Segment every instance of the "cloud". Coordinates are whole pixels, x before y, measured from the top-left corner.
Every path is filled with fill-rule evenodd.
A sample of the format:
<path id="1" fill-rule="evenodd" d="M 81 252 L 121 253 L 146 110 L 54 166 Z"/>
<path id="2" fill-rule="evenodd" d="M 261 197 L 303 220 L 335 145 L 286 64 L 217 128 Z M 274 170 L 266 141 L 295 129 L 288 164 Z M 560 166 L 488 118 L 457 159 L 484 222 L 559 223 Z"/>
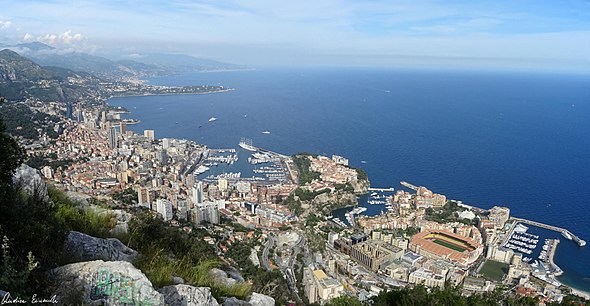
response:
<path id="1" fill-rule="evenodd" d="M 26 42 L 30 42 L 35 40 L 35 38 L 32 34 L 28 33 L 26 33 L 23 38 L 24 41 Z"/>
<path id="2" fill-rule="evenodd" d="M 39 36 L 35 36 L 29 33 L 26 33 L 23 38 L 23 40 L 29 42 L 33 41 L 37 41 L 45 43 L 53 46 L 60 45 L 68 46 L 72 46 L 84 41 L 85 39 L 83 35 L 78 33 L 74 33 L 70 30 L 60 34 L 47 34 Z"/>
<path id="3" fill-rule="evenodd" d="M 82 35 L 78 33 L 76 34 L 72 34 L 70 29 L 70 31 L 63 32 L 59 37 L 60 41 L 66 44 L 71 45 L 75 43 L 79 42 L 83 40 L 83 36 Z"/>
<path id="4" fill-rule="evenodd" d="M 7 29 L 11 27 L 12 26 L 12 22 L 10 21 L 4 21 L 0 20 L 0 30 Z"/>

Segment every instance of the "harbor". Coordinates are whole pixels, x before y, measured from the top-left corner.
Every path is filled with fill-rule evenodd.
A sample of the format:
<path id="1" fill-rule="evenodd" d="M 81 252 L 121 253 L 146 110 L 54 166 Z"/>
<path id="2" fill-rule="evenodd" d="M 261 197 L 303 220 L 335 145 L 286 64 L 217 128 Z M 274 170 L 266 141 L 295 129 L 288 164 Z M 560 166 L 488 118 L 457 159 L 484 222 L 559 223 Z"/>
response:
<path id="1" fill-rule="evenodd" d="M 575 242 L 581 247 L 585 246 L 586 245 L 586 241 L 575 235 L 568 230 L 560 227 L 549 225 L 542 223 L 521 218 L 511 217 L 512 220 L 523 223 L 532 225 L 538 227 L 543 228 L 561 233 L 563 237 L 564 237 L 569 240 L 573 240 Z"/>

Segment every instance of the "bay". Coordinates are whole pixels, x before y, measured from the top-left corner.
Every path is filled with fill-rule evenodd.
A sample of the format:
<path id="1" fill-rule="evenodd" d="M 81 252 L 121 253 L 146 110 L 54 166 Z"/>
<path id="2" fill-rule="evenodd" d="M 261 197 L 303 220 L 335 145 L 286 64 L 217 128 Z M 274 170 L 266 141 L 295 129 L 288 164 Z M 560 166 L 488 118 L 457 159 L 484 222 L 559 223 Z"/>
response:
<path id="1" fill-rule="evenodd" d="M 191 139 L 215 148 L 236 147 L 241 137 L 251 138 L 256 146 L 287 154 L 305 151 L 327 155 L 336 154 L 349 158 L 352 165 L 366 169 L 373 186 L 399 188 L 399 181 L 403 180 L 482 208 L 501 205 L 510 207 L 512 215 L 563 227 L 586 240 L 590 240 L 590 211 L 587 207 L 590 197 L 590 76 L 583 75 L 440 71 L 411 71 L 368 69 L 262 69 L 253 71 L 198 73 L 150 79 L 150 83 L 160 85 L 222 85 L 236 90 L 217 94 L 113 98 L 109 104 L 124 106 L 131 111 L 130 117 L 140 119 L 141 123 L 128 128 L 140 133 L 145 129 L 155 129 L 157 138 L 170 137 Z M 590 291 L 590 250 L 562 238 L 555 261 L 565 272 L 562 281 L 581 290 Z M 208 122 L 212 116 L 218 120 Z"/>

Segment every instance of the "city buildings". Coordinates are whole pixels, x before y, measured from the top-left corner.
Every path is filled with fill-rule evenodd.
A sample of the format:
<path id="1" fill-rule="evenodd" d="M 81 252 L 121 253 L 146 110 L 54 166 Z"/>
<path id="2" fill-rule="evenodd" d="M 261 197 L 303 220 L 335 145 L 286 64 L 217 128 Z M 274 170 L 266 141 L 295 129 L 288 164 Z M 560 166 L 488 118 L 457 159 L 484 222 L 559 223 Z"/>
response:
<path id="1" fill-rule="evenodd" d="M 151 141 L 154 141 L 155 139 L 155 134 L 154 130 L 144 130 L 144 134 L 143 132 L 144 137 L 145 137 Z"/>
<path id="2" fill-rule="evenodd" d="M 157 212 L 161 215 L 164 221 L 168 221 L 172 220 L 173 216 L 172 204 L 169 200 L 163 199 L 157 199 L 156 202 L 156 208 Z"/>
<path id="3" fill-rule="evenodd" d="M 402 249 L 385 242 L 377 240 L 369 240 L 353 245 L 351 251 L 350 256 L 362 265 L 372 271 L 376 271 L 396 259 L 400 259 L 403 254 L 403 250 Z"/>
<path id="4" fill-rule="evenodd" d="M 326 274 L 322 269 L 313 269 L 307 266 L 304 270 L 303 282 L 305 290 L 304 291 L 305 295 L 310 303 L 324 303 L 329 300 L 338 297 L 343 293 L 344 289 L 343 285 L 335 279 L 328 276 Z"/>

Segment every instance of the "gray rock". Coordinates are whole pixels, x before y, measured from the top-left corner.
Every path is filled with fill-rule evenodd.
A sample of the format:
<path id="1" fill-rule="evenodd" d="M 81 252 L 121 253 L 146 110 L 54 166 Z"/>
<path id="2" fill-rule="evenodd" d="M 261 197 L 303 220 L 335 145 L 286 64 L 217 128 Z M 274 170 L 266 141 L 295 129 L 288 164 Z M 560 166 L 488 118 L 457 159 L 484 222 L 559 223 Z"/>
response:
<path id="1" fill-rule="evenodd" d="M 118 210 L 114 210 L 110 211 L 114 216 L 117 222 L 117 223 L 114 228 L 110 231 L 110 233 L 115 234 L 127 234 L 129 231 L 129 227 L 128 223 L 131 219 L 133 215 L 123 210 L 116 209 Z"/>
<path id="2" fill-rule="evenodd" d="M 229 297 L 231 298 L 225 298 L 223 304 L 221 305 L 226 306 L 253 306 L 250 303 L 242 300 L 240 300 L 234 297 Z"/>
<path id="3" fill-rule="evenodd" d="M 234 279 L 238 282 L 243 282 L 245 281 L 240 272 L 235 268 L 231 266 L 228 266 L 225 271 L 228 275 L 230 277 Z"/>
<path id="4" fill-rule="evenodd" d="M 53 286 L 52 290 L 57 296 L 60 303 L 69 304 L 100 305 L 164 305 L 164 297 L 155 290 L 147 277 L 130 263 L 123 261 L 106 262 L 99 260 L 95 261 L 76 263 L 56 268 L 48 272 L 48 278 Z"/>
<path id="5" fill-rule="evenodd" d="M 175 285 L 182 284 L 186 283 L 185 282 L 183 278 L 175 276 L 173 276 L 173 281 Z"/>
<path id="6" fill-rule="evenodd" d="M 137 257 L 138 253 L 134 250 L 126 246 L 120 241 L 118 239 L 112 238 L 107 239 L 97 238 L 75 231 L 70 231 L 64 244 L 64 251 L 68 254 L 76 261 L 104 260 L 107 261 L 123 261 L 132 262 Z"/>
<path id="7" fill-rule="evenodd" d="M 228 275 L 225 271 L 215 268 L 214 268 L 209 271 L 209 274 L 213 279 L 215 283 L 226 286 L 232 286 L 236 284 L 237 282 L 236 280 L 230 277 L 228 277 Z"/>
<path id="8" fill-rule="evenodd" d="M 217 306 L 219 305 L 216 299 L 211 294 L 210 288 L 206 287 L 195 287 L 187 285 L 176 285 L 172 286 L 167 286 L 158 290 L 163 296 L 166 304 L 172 306 Z"/>
<path id="9" fill-rule="evenodd" d="M 252 305 L 255 306 L 273 306 L 275 305 L 275 301 L 272 297 L 254 292 L 250 297 L 248 302 Z"/>
<path id="10" fill-rule="evenodd" d="M 48 195 L 47 186 L 41 175 L 39 171 L 23 163 L 19 168 L 17 168 L 13 177 L 13 181 L 16 185 L 21 187 L 25 192 L 34 197 L 37 197 L 44 200 L 49 203 L 53 204 Z"/>

